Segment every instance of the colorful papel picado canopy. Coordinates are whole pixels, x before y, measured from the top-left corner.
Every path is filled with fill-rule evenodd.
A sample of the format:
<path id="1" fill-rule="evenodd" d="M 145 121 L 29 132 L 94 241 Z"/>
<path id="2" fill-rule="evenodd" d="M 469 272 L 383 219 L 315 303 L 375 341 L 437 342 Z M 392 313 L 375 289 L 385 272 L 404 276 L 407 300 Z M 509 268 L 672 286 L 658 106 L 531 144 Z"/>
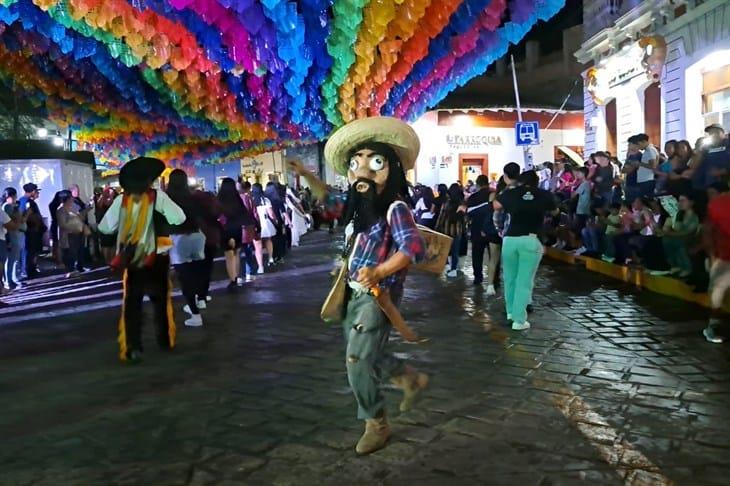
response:
<path id="1" fill-rule="evenodd" d="M 412 120 L 444 98 L 449 92 L 483 72 L 513 44 L 519 42 L 538 20 L 548 20 L 565 4 L 562 0 L 49 0 L 0 0 L 0 83 L 37 106 L 53 123 L 72 129 L 82 148 L 93 150 L 103 160 L 120 161 L 144 154 L 175 163 L 216 162 L 326 138 L 332 130 L 353 119 L 376 115 L 389 115 Z"/>

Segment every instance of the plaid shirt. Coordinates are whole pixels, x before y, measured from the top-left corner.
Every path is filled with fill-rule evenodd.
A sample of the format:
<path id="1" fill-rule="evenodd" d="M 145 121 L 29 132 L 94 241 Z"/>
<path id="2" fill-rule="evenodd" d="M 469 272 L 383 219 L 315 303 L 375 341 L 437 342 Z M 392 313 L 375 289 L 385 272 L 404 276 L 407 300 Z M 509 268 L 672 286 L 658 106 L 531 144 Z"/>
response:
<path id="1" fill-rule="evenodd" d="M 387 221 L 382 219 L 372 226 L 369 231 L 361 233 L 357 235 L 349 261 L 349 276 L 351 281 L 356 281 L 360 269 L 379 265 L 385 261 L 394 253 L 398 251 L 410 257 L 413 263 L 418 263 L 424 259 L 426 251 L 425 242 L 421 236 L 409 207 L 403 201 L 392 204 L 388 212 Z M 401 295 L 407 272 L 407 268 L 386 277 L 379 285 L 380 289 L 389 289 L 392 294 Z"/>

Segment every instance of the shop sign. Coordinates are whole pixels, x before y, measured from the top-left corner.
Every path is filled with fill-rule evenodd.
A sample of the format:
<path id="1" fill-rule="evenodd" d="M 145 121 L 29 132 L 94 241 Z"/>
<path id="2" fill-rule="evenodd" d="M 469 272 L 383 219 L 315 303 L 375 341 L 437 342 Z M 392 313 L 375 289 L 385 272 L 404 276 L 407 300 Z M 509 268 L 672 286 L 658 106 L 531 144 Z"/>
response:
<path id="1" fill-rule="evenodd" d="M 608 87 L 611 88 L 622 84 L 642 74 L 644 70 L 640 64 L 629 64 L 616 69 L 616 71 L 612 72 L 608 82 Z"/>
<path id="2" fill-rule="evenodd" d="M 249 158 L 241 160 L 241 172 L 255 172 L 257 168 L 263 167 L 264 163 L 256 160 L 252 158 Z"/>
<path id="3" fill-rule="evenodd" d="M 595 103 L 602 106 L 607 100 L 613 96 L 612 89 L 629 81 L 646 72 L 644 65 L 642 63 L 642 58 L 644 51 L 636 42 L 623 51 L 609 58 L 602 67 L 593 67 L 587 70 L 585 78 L 585 85 L 586 89 L 591 95 Z"/>
<path id="4" fill-rule="evenodd" d="M 457 151 L 462 150 L 481 150 L 485 149 L 489 146 L 496 145 L 502 145 L 501 136 L 471 135 L 446 134 L 446 141 L 450 148 Z"/>

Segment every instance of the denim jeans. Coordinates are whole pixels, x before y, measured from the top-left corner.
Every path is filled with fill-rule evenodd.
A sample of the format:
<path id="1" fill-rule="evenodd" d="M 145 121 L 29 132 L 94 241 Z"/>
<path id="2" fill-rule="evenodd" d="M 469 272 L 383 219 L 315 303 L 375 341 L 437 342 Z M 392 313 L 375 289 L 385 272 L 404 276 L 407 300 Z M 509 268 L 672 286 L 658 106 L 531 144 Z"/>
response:
<path id="1" fill-rule="evenodd" d="M 630 204 L 636 199 L 641 196 L 641 192 L 638 185 L 630 186 L 627 185 L 625 188 L 625 200 Z"/>
<path id="2" fill-rule="evenodd" d="M 581 232 L 581 237 L 583 246 L 587 252 L 591 253 L 598 254 L 602 251 L 602 235 L 600 231 L 596 228 L 589 227 L 585 227 Z"/>
<path id="3" fill-rule="evenodd" d="M 6 274 L 6 278 L 5 281 L 7 285 L 12 286 L 19 282 L 22 272 L 21 257 L 24 253 L 25 245 L 25 233 L 18 231 L 8 232 L 7 236 L 9 243 L 9 248 L 5 270 Z"/>
<path id="4" fill-rule="evenodd" d="M 242 246 L 243 253 L 242 255 L 243 265 L 240 267 L 245 270 L 245 275 L 255 275 L 258 270 L 258 265 L 255 256 L 255 252 L 253 243 L 244 243 Z"/>
<path id="5" fill-rule="evenodd" d="M 655 180 L 639 183 L 639 192 L 641 197 L 650 197 L 654 195 L 655 189 Z"/>
<path id="6" fill-rule="evenodd" d="M 391 329 L 391 324 L 373 297 L 367 293 L 353 291 L 347 304 L 347 313 L 342 325 L 346 343 L 346 365 L 348 380 L 358 405 L 358 419 L 374 419 L 384 410 L 385 402 L 380 385 L 392 378 L 404 374 L 404 364 L 400 359 L 385 351 Z"/>

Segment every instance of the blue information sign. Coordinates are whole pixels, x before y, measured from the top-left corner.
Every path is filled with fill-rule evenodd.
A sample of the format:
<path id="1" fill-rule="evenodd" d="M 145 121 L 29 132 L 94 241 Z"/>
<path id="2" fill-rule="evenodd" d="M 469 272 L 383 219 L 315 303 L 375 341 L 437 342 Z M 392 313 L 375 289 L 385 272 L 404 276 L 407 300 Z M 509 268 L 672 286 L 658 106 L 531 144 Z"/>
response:
<path id="1" fill-rule="evenodd" d="M 539 145 L 539 126 L 538 122 L 517 122 L 515 127 L 516 141 L 516 146 Z"/>

